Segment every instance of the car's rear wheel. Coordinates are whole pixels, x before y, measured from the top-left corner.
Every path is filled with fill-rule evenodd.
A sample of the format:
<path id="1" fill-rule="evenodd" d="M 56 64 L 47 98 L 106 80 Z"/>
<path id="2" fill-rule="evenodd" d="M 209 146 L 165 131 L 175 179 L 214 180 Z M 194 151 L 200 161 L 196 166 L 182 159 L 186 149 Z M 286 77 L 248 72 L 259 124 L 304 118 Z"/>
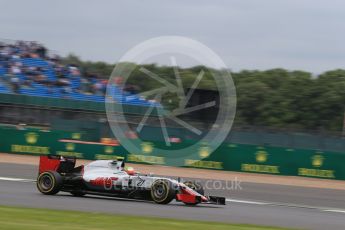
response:
<path id="1" fill-rule="evenodd" d="M 176 194 L 175 190 L 173 187 L 171 182 L 167 180 L 161 179 L 159 180 L 157 180 L 152 184 L 151 189 L 151 197 L 153 201 L 159 204 L 167 204 L 169 203 L 175 198 Z"/>
<path id="2" fill-rule="evenodd" d="M 37 179 L 37 187 L 40 192 L 46 195 L 53 195 L 59 192 L 63 185 L 63 180 L 62 176 L 58 173 L 54 171 L 47 171 L 40 174 Z"/>

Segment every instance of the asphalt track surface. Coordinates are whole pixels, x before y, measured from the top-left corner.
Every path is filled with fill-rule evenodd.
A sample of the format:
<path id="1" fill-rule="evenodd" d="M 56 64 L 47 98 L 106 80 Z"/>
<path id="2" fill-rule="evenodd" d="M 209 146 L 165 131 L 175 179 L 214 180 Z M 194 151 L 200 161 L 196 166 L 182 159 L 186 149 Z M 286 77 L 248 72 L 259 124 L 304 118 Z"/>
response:
<path id="1" fill-rule="evenodd" d="M 123 214 L 197 220 L 204 221 L 215 221 L 287 227 L 302 229 L 338 229 L 345 229 L 345 190 L 318 189 L 289 186 L 282 186 L 259 183 L 242 183 L 234 191 L 234 185 L 229 182 L 214 182 L 200 181 L 205 184 L 209 184 L 205 194 L 224 196 L 228 198 L 226 206 L 200 205 L 195 207 L 191 207 L 175 202 L 168 205 L 158 205 L 151 202 L 93 196 L 79 197 L 73 197 L 67 193 L 60 193 L 54 196 L 40 195 L 33 180 L 37 177 L 37 170 L 35 166 L 0 163 L 0 205 L 20 206 L 68 210 L 74 210 Z"/>

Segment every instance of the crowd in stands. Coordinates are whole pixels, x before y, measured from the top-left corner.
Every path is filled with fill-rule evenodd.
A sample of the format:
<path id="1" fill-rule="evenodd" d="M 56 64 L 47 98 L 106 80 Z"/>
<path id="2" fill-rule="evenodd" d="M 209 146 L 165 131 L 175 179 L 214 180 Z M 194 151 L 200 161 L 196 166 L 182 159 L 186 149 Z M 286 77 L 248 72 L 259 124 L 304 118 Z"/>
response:
<path id="1" fill-rule="evenodd" d="M 73 64 L 63 65 L 60 59 L 57 55 L 49 56 L 47 54 L 47 50 L 44 46 L 34 42 L 27 42 L 19 41 L 13 44 L 8 44 L 0 43 L 0 69 L 3 76 L 3 80 L 11 85 L 11 89 L 13 92 L 20 93 L 20 88 L 26 88 L 35 87 L 35 83 L 46 87 L 49 93 L 54 90 L 58 90 L 62 94 L 66 94 L 74 92 L 97 95 L 104 95 L 107 82 L 106 80 L 100 80 L 97 75 L 88 73 L 81 74 L 81 71 L 78 66 Z"/>

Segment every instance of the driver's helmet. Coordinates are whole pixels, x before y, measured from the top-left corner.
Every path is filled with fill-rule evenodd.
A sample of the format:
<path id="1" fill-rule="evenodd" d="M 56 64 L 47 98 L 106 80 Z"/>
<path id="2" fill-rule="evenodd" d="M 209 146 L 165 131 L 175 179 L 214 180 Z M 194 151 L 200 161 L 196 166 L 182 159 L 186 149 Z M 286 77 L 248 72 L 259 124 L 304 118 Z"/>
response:
<path id="1" fill-rule="evenodd" d="M 133 167 L 127 167 L 125 171 L 126 171 L 128 175 L 135 175 L 135 171 Z"/>

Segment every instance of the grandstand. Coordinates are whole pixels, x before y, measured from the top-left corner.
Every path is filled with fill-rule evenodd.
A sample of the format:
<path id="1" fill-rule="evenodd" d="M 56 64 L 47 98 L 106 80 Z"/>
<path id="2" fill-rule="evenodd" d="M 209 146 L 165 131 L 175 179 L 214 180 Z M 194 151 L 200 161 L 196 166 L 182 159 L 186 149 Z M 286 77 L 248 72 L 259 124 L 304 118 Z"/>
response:
<path id="1" fill-rule="evenodd" d="M 40 97 L 61 98 L 69 100 L 74 100 L 98 102 L 104 102 L 107 84 L 107 80 L 97 78 L 97 76 L 84 74 L 78 67 L 72 63 L 64 66 L 58 56 L 49 57 L 46 53 L 46 48 L 34 42 L 27 42 L 19 41 L 12 44 L 0 43 L 0 94 L 18 94 L 36 97 Z M 114 101 L 121 104 L 125 104 L 141 106 L 150 106 L 155 103 L 125 91 L 118 85 L 114 83 L 110 87 Z"/>

